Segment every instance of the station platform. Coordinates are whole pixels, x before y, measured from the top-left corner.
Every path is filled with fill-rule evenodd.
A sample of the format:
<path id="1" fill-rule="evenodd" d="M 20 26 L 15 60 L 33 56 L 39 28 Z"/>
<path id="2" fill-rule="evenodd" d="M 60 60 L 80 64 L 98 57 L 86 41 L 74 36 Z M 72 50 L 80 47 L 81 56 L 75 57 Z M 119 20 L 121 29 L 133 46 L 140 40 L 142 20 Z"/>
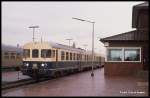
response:
<path id="1" fill-rule="evenodd" d="M 16 88 L 3 91 L 2 92 L 2 96 L 45 96 L 87 96 L 94 96 L 98 97 L 109 96 L 126 96 L 124 97 L 131 96 L 137 97 L 141 96 L 145 96 L 144 97 L 149 95 L 148 90 L 148 81 L 142 78 L 132 77 L 131 76 L 127 77 L 108 77 L 104 75 L 104 68 L 102 68 L 94 70 L 94 77 L 91 77 L 91 71 L 87 71 L 74 74 L 67 76 L 62 77 L 53 79 L 46 81 L 34 84 L 27 85 Z"/>
<path id="2" fill-rule="evenodd" d="M 18 81 L 23 79 L 27 79 L 31 77 L 23 75 L 22 75 L 21 71 L 11 71 L 9 72 L 2 72 L 2 84 L 12 82 Z"/>

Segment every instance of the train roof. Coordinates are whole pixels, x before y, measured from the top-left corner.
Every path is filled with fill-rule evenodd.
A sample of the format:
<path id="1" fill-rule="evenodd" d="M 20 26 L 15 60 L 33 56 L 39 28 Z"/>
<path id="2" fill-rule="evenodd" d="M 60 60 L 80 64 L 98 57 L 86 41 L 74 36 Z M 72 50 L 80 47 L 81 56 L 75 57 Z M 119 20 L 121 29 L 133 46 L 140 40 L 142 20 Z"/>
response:
<path id="1" fill-rule="evenodd" d="M 36 48 L 41 47 L 46 49 L 47 48 L 52 48 L 63 49 L 71 51 L 83 52 L 86 50 L 79 48 L 74 48 L 71 46 L 69 46 L 57 43 L 53 42 L 30 42 L 28 43 L 23 46 L 25 48 L 26 47 L 30 48 L 28 47 L 38 47 Z"/>
<path id="2" fill-rule="evenodd" d="M 69 46 L 57 43 L 50 42 L 50 45 L 51 43 L 52 47 L 57 48 L 59 48 L 72 51 L 85 52 L 85 50 L 80 48 L 74 48 L 71 46 Z"/>
<path id="3" fill-rule="evenodd" d="M 61 49 L 67 50 L 75 52 L 85 53 L 89 55 L 93 54 L 92 53 L 91 51 L 86 51 L 83 49 L 79 48 L 75 48 L 71 46 L 61 44 L 53 42 L 30 42 L 26 44 L 22 47 L 26 48 L 30 48 L 29 49 L 33 47 L 39 49 L 37 48 L 42 47 L 44 49 L 52 48 Z M 101 55 L 96 53 L 95 53 L 95 55 Z"/>

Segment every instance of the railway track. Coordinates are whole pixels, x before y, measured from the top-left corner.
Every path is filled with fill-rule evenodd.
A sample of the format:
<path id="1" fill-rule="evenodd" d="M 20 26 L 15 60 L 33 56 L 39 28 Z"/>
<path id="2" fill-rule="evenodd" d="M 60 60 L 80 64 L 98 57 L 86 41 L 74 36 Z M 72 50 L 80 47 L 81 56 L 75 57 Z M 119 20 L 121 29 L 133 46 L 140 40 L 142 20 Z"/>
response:
<path id="1" fill-rule="evenodd" d="M 30 78 L 31 79 L 25 79 L 13 82 L 2 84 L 2 90 L 4 90 L 17 87 L 29 84 L 38 83 L 43 81 L 50 80 L 45 78 L 46 79 L 39 79 L 38 81 Z"/>
<path id="2" fill-rule="evenodd" d="M 28 84 L 35 83 L 36 81 L 37 80 L 29 79 L 22 79 L 24 80 L 14 81 L 16 82 L 11 82 L 3 84 L 2 85 L 2 90 L 8 89 L 16 87 L 21 86 Z"/>

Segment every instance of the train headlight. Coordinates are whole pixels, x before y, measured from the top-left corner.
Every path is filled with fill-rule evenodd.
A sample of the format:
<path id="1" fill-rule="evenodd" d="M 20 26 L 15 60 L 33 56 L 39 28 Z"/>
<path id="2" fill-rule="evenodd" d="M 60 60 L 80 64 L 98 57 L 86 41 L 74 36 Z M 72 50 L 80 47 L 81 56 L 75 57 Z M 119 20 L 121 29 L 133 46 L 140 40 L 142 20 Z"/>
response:
<path id="1" fill-rule="evenodd" d="M 41 66 L 44 67 L 44 64 L 42 62 Z"/>
<path id="2" fill-rule="evenodd" d="M 28 67 L 29 65 L 29 63 L 24 63 L 24 66 Z"/>

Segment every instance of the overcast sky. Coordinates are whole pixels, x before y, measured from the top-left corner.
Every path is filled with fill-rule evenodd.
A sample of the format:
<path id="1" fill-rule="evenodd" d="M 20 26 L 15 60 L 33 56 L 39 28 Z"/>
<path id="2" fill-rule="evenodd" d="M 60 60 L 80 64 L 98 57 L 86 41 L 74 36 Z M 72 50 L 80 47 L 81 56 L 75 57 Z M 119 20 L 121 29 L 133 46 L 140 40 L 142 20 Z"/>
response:
<path id="1" fill-rule="evenodd" d="M 137 4 L 144 3 L 142 2 L 137 2 L 133 1 L 135 2 L 2 2 L 2 43 L 9 45 L 14 45 L 15 47 L 18 43 L 21 46 L 28 42 L 32 41 L 33 34 L 31 29 L 27 27 L 34 25 L 39 25 L 37 26 L 41 27 L 35 30 L 35 35 L 36 41 L 40 41 L 42 36 L 43 41 L 51 41 L 62 44 L 68 45 L 70 43 L 66 39 L 70 38 L 72 39 L 71 44 L 71 46 L 73 42 L 75 42 L 77 47 L 79 47 L 84 48 L 83 44 L 85 44 L 89 45 L 85 48 L 91 51 L 92 41 L 92 24 L 87 22 L 80 21 L 72 19 L 72 17 L 80 18 L 83 19 L 93 21 L 95 22 L 95 51 L 99 52 L 103 54 L 104 54 L 104 48 L 103 44 L 99 41 L 99 37 L 102 38 L 122 33 L 129 31 L 134 29 L 131 27 L 132 21 L 132 7 Z"/>

